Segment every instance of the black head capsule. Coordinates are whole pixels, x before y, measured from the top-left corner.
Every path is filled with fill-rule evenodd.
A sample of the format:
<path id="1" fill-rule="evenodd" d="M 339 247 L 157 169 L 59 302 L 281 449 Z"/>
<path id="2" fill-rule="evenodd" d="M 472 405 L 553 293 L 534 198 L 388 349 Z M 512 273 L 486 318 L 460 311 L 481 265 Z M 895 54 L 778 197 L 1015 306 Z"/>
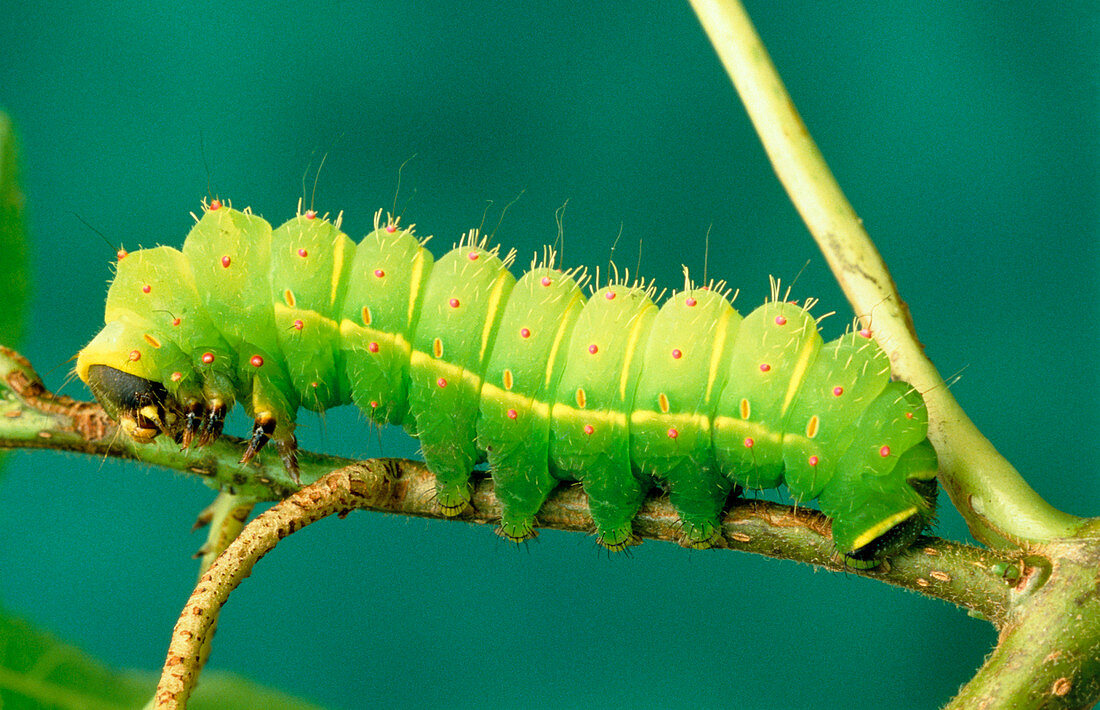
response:
<path id="1" fill-rule="evenodd" d="M 93 394 L 109 415 L 118 420 L 121 428 L 138 443 L 151 443 L 161 432 L 167 432 L 169 419 L 168 412 L 174 405 L 165 387 L 160 383 L 133 375 L 105 365 L 98 364 L 88 367 L 87 383 Z"/>

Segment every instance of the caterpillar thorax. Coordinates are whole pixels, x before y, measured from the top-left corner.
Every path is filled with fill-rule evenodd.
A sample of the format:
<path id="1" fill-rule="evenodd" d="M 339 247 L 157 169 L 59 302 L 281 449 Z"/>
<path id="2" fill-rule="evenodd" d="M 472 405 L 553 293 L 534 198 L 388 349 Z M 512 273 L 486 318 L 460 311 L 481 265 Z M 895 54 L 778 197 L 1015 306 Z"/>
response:
<path id="1" fill-rule="evenodd" d="M 438 500 L 445 514 L 458 515 L 469 505 L 471 469 L 486 457 L 502 507 L 501 533 L 517 542 L 533 535 L 535 515 L 559 480 L 582 482 L 602 545 L 617 550 L 635 542 L 630 525 L 649 488 L 666 487 L 683 523 L 683 545 L 708 548 L 720 534 L 718 518 L 731 491 L 786 485 L 797 502 L 819 498 L 839 551 L 852 561 L 875 561 L 909 544 L 933 515 L 936 467 L 922 398 L 904 383 L 890 381 L 888 360 L 864 328 L 824 344 L 808 308 L 774 297 L 744 317 L 732 308 L 722 284 L 697 287 L 688 282 L 658 308 L 646 287 L 617 282 L 595 288 L 587 299 L 577 274 L 556 269 L 551 255 L 516 280 L 500 255 L 472 233 L 437 262 L 410 230 L 376 216 L 375 229 L 356 244 L 334 223 L 308 210 L 274 230 L 261 217 L 212 201 L 178 250 L 163 246 L 121 255 L 107 299 L 104 328 L 78 356 L 77 373 L 137 442 L 168 434 L 187 446 L 218 437 L 227 410 L 238 400 L 256 420 L 243 463 L 271 439 L 296 479 L 294 421 L 299 406 L 317 410 L 353 402 L 374 421 L 402 424 L 420 440 L 427 465 L 437 478 Z"/>

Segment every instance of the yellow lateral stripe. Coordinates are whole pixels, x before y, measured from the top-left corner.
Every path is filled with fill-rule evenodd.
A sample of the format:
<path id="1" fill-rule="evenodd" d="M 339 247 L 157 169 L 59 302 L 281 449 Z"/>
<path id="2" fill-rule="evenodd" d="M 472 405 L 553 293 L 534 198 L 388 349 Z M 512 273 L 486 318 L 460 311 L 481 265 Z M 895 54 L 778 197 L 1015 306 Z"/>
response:
<path id="1" fill-rule="evenodd" d="M 476 374 L 458 365 L 442 360 L 438 360 L 429 354 L 418 350 L 412 350 L 410 354 L 410 367 L 424 367 L 447 378 L 451 381 L 464 381 L 479 392 L 482 384 L 482 378 Z"/>
<path id="2" fill-rule="evenodd" d="M 479 364 L 484 364 L 486 360 L 486 353 L 499 308 L 500 302 L 503 297 L 504 287 L 511 275 L 505 268 L 498 276 L 489 297 L 487 313 L 483 329 L 478 359 Z"/>
<path id="3" fill-rule="evenodd" d="M 714 430 L 718 432 L 724 428 L 732 429 L 751 435 L 754 439 L 767 441 L 781 446 L 783 433 L 771 430 L 764 424 L 732 417 L 718 416 L 713 421 Z"/>
<path id="4" fill-rule="evenodd" d="M 582 410 L 559 402 L 554 404 L 551 410 L 551 418 L 556 421 L 563 420 L 568 420 L 590 422 L 594 421 L 603 422 L 625 427 L 628 422 L 624 412 L 603 412 L 588 410 Z"/>
<path id="5" fill-rule="evenodd" d="M 333 269 L 332 274 L 329 306 L 333 307 L 336 303 L 339 287 L 343 274 L 343 267 L 345 256 L 347 240 L 339 238 L 345 236 L 337 230 L 337 238 L 334 247 Z"/>
<path id="6" fill-rule="evenodd" d="M 510 405 L 519 410 L 532 412 L 543 419 L 550 417 L 550 406 L 548 402 L 543 401 L 511 391 L 504 390 L 487 382 L 482 385 L 482 397 L 488 396 L 502 400 L 505 404 Z"/>
<path id="7" fill-rule="evenodd" d="M 683 427 L 693 426 L 702 431 L 710 431 L 711 421 L 707 416 L 696 413 L 662 413 L 657 411 L 643 410 L 636 410 L 630 414 L 630 422 L 632 426 L 641 426 L 658 422 L 661 426 L 672 425 Z"/>
<path id="8" fill-rule="evenodd" d="M 914 506 L 895 514 L 875 524 L 856 538 L 853 543 L 851 549 L 855 550 L 867 545 L 889 529 L 917 513 L 917 508 Z"/>

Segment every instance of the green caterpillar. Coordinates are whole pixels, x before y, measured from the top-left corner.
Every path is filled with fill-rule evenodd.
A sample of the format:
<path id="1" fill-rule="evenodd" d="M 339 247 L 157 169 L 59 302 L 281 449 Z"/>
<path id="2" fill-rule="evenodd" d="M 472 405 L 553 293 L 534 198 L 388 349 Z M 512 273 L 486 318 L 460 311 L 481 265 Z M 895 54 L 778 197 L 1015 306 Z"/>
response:
<path id="1" fill-rule="evenodd" d="M 601 544 L 616 551 L 636 542 L 631 522 L 654 484 L 666 488 L 682 521 L 684 546 L 708 548 L 720 537 L 719 516 L 731 492 L 787 485 L 795 501 L 820 500 L 820 508 L 832 518 L 835 547 L 853 564 L 872 564 L 910 544 L 933 517 L 937 458 L 927 439 L 927 413 L 919 393 L 889 378 L 889 361 L 865 328 L 824 344 L 808 308 L 774 297 L 744 317 L 732 308 L 722 285 L 686 286 L 658 308 L 646 287 L 621 283 L 600 286 L 586 300 L 578 273 L 555 269 L 552 251 L 517 281 L 502 258 L 472 232 L 437 262 L 414 235 L 391 218 L 356 244 L 334 223 L 308 210 L 278 228 L 214 199 L 204 210 L 180 251 L 165 246 L 119 255 L 117 274 L 107 296 L 104 328 L 78 356 L 77 373 L 130 437 L 142 443 L 167 433 L 185 446 L 206 444 L 220 434 L 226 412 L 239 400 L 256 421 L 242 463 L 272 439 L 291 476 L 297 480 L 295 417 L 299 406 L 318 411 L 352 402 L 376 423 L 401 423 L 420 440 L 427 466 L 437 477 L 438 502 L 446 515 L 460 515 L 470 502 L 470 471 L 486 456 L 502 508 L 501 533 L 515 542 L 533 537 L 536 513 L 560 480 L 582 482 Z"/>

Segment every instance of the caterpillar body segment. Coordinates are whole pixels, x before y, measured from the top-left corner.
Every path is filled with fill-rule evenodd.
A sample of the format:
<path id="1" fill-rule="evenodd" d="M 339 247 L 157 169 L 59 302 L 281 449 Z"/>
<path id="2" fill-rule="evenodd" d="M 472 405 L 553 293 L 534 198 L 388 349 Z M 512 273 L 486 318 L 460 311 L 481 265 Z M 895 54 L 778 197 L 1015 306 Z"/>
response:
<path id="1" fill-rule="evenodd" d="M 808 307 L 774 297 L 742 318 L 722 291 L 687 285 L 657 308 L 644 285 L 601 283 L 586 300 L 575 273 L 554 269 L 552 256 L 516 280 L 503 259 L 473 232 L 436 262 L 415 235 L 392 220 L 379 224 L 357 245 L 329 221 L 309 211 L 278 227 L 215 201 L 204 212 L 180 251 L 162 246 L 125 255 L 108 295 L 104 328 L 78 356 L 77 373 L 129 435 L 141 443 L 167 433 L 185 445 L 204 444 L 219 435 L 226 411 L 239 400 L 255 420 L 243 462 L 273 440 L 291 476 L 296 478 L 294 423 L 299 406 L 317 410 L 353 402 L 375 422 L 401 424 L 419 438 L 444 514 L 458 515 L 470 504 L 470 472 L 487 457 L 502 508 L 501 534 L 517 542 L 532 537 L 539 508 L 559 481 L 581 481 L 601 544 L 616 551 L 636 542 L 631 523 L 650 488 L 664 487 L 681 518 L 685 546 L 704 548 L 719 541 L 721 511 L 733 489 L 787 486 L 799 503 L 820 497 L 822 510 L 832 518 L 837 549 L 853 564 L 870 565 L 908 545 L 931 520 L 935 495 L 936 456 L 927 441 L 927 414 L 920 396 L 903 383 L 889 381 L 888 360 L 865 329 L 824 344 Z"/>

